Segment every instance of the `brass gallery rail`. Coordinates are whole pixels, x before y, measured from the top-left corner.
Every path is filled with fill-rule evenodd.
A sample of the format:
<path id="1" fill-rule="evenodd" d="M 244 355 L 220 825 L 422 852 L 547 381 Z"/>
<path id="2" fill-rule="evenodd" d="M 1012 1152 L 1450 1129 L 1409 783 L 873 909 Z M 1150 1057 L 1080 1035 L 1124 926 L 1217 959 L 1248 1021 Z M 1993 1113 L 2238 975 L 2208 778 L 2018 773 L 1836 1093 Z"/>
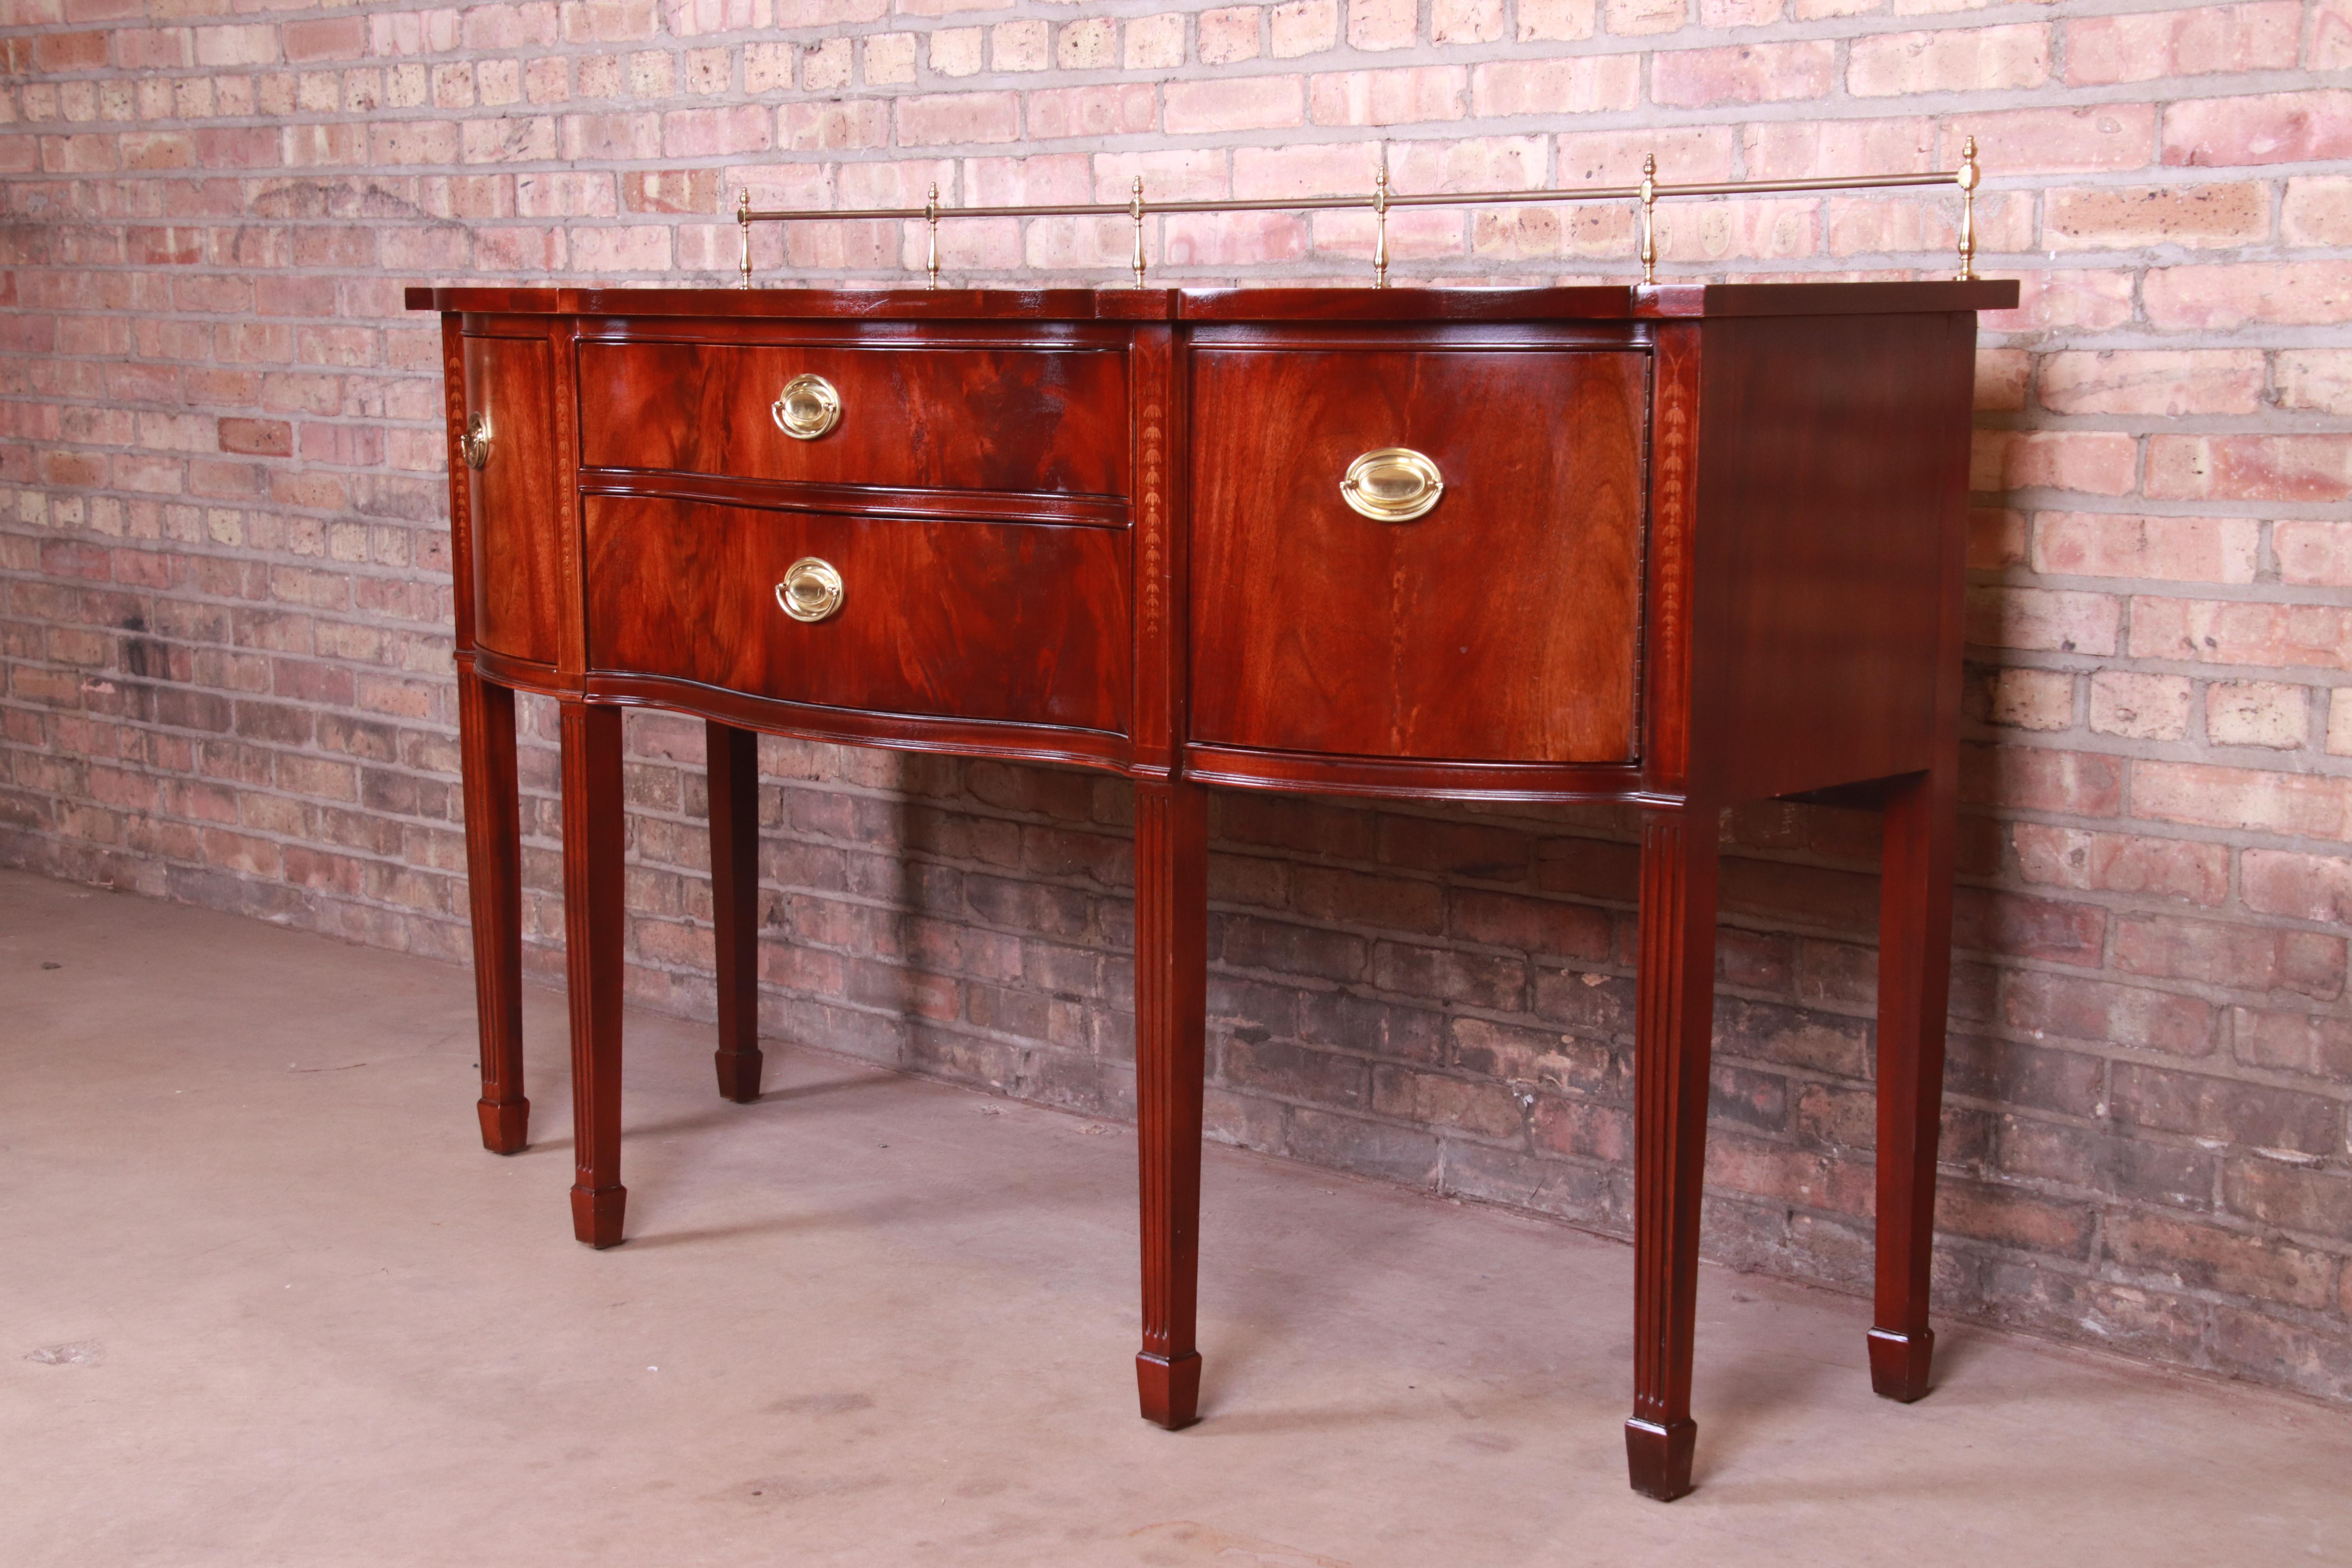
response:
<path id="1" fill-rule="evenodd" d="M 1147 214 L 1370 209 L 1376 216 L 1375 287 L 1386 288 L 1389 265 L 1386 224 L 1389 210 L 1404 207 L 1632 200 L 1640 204 L 1640 256 L 1644 283 L 1654 283 L 1656 257 L 1654 203 L 1673 198 L 1954 185 L 1963 194 L 1958 237 L 1958 280 L 1972 280 L 1976 241 L 1973 204 L 1979 175 L 1974 137 L 1966 138 L 1958 169 L 1904 174 L 1834 178 L 1661 184 L 1655 179 L 1655 157 L 1645 155 L 1643 182 L 1635 185 L 1476 193 L 1391 194 L 1383 168 L 1370 196 L 1146 201 L 1139 175 L 1126 204 L 1046 204 L 942 208 L 935 183 L 923 206 L 900 208 L 753 210 L 748 188 L 740 192 L 736 217 L 741 234 L 740 287 L 751 288 L 751 226 L 753 223 L 922 219 L 928 224 L 928 286 L 937 289 L 939 279 L 938 226 L 942 219 L 1050 216 L 1129 216 L 1133 226 L 1132 269 L 1137 288 L 1145 286 L 1144 218 Z"/>

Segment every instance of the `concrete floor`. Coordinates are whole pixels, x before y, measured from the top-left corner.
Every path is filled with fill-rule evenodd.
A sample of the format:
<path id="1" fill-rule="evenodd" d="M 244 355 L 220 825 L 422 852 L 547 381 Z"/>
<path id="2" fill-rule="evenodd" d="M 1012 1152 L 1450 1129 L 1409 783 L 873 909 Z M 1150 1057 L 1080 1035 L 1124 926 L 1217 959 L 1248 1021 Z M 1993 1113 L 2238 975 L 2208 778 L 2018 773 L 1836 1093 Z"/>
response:
<path id="1" fill-rule="evenodd" d="M 1202 1328 L 1207 1420 L 1180 1436 L 1145 1426 L 1134 1413 L 1132 1139 L 1126 1131 L 809 1054 L 771 1051 L 769 1096 L 746 1109 L 715 1100 L 703 1027 L 633 1015 L 626 1167 L 632 1241 L 601 1256 L 571 1241 L 562 997 L 528 1001 L 538 1142 L 510 1160 L 482 1152 L 474 1129 L 471 980 L 463 971 L 209 914 L 0 873 L 0 1564 L 1151 1564 L 1257 1568 L 1615 1563 L 1660 1558 L 1706 1564 L 2352 1563 L 2352 1414 L 2255 1390 L 2204 1385 L 1976 1330 L 1949 1329 L 1939 1390 L 1908 1409 L 1868 1394 L 1860 1302 L 1710 1268 L 1702 1277 L 1699 1491 L 1666 1507 L 1628 1492 L 1620 1435 L 1629 1384 L 1630 1251 L 1605 1240 L 1221 1150 L 1208 1156 Z"/>

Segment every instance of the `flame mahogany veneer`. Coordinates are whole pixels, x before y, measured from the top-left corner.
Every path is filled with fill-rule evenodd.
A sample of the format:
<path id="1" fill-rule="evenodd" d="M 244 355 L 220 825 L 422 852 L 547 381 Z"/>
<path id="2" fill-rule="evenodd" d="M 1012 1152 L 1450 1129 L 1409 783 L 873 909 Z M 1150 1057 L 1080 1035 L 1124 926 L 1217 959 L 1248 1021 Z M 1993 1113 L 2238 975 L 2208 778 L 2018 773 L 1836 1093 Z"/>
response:
<path id="1" fill-rule="evenodd" d="M 1171 1428 L 1193 1422 L 1206 906 L 1204 785 L 1432 799 L 1628 802 L 1642 811 L 1636 1080 L 1635 1399 L 1625 1434 L 1633 1487 L 1664 1500 L 1691 1487 L 1690 1373 L 1708 1071 L 1719 809 L 1745 800 L 1825 793 L 1885 808 L 1878 1040 L 1877 1291 L 1868 1359 L 1878 1393 L 1909 1402 L 1929 1386 L 1927 1292 L 1949 948 L 1963 530 L 1976 311 L 2016 303 L 2010 281 L 1470 290 L 770 291 L 442 289 L 409 292 L 444 324 L 467 823 L 480 1011 L 484 1143 L 511 1153 L 528 1136 L 520 1045 L 520 856 L 512 691 L 559 700 L 580 1239 L 604 1247 L 623 1237 L 618 1155 L 624 898 L 621 707 L 642 702 L 703 716 L 709 731 L 722 1095 L 757 1098 L 755 732 L 1091 766 L 1134 780 L 1144 1415 Z M 1436 507 L 1411 521 L 1359 516 L 1339 489 L 1350 461 L 1384 447 L 1425 454 L 1444 479 Z M 784 381 L 809 373 L 836 389 L 840 421 L 814 441 L 788 438 L 769 412 Z M 789 565 L 814 555 L 840 572 L 841 609 L 813 625 L 784 615 L 776 590 Z M 487 461 L 466 464 L 472 417 L 489 421 Z"/>

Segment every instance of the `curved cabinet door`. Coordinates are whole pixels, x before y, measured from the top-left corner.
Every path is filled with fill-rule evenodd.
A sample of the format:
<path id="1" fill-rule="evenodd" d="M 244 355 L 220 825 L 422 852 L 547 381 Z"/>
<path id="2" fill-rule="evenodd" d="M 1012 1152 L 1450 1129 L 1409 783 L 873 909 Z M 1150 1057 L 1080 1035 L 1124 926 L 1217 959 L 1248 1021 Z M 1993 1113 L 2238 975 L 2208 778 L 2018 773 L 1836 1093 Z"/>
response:
<path id="1" fill-rule="evenodd" d="M 1203 344 L 1193 356 L 1191 740 L 1203 743 L 1293 752 L 1461 761 L 1616 763 L 1634 757 L 1645 354 L 1636 351 L 1248 347 Z"/>
<path id="2" fill-rule="evenodd" d="M 467 459 L 472 550 L 476 643 L 494 652 L 544 664 L 556 661 L 561 626 L 561 516 L 552 419 L 551 354 L 546 337 L 484 335 L 464 338 L 465 395 L 468 426 L 480 421 L 479 466 Z"/>

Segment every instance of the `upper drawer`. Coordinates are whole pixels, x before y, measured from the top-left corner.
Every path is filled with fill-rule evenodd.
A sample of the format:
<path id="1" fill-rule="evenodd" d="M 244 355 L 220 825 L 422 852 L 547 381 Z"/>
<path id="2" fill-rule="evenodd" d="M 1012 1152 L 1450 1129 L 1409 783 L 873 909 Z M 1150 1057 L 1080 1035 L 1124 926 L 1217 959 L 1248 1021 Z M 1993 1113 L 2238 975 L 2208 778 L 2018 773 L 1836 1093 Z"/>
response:
<path id="1" fill-rule="evenodd" d="M 1456 348 L 1211 349 L 1193 356 L 1191 739 L 1207 743 L 1296 752 L 1461 761 L 1615 763 L 1633 756 L 1645 353 Z M 1360 460 L 1366 471 L 1351 491 L 1341 487 Z M 1417 457 L 1382 461 L 1379 454 L 1402 447 Z"/>
<path id="2" fill-rule="evenodd" d="M 583 460 L 587 466 L 676 471 L 749 479 L 891 487 L 1108 495 L 1125 494 L 1129 437 L 1125 354 L 1113 349 L 810 345 L 740 345 L 648 342 L 583 343 L 580 350 Z M 772 411 L 785 385 L 801 376 L 818 376 L 832 388 L 839 411 L 829 430 L 811 440 L 788 436 Z"/>

